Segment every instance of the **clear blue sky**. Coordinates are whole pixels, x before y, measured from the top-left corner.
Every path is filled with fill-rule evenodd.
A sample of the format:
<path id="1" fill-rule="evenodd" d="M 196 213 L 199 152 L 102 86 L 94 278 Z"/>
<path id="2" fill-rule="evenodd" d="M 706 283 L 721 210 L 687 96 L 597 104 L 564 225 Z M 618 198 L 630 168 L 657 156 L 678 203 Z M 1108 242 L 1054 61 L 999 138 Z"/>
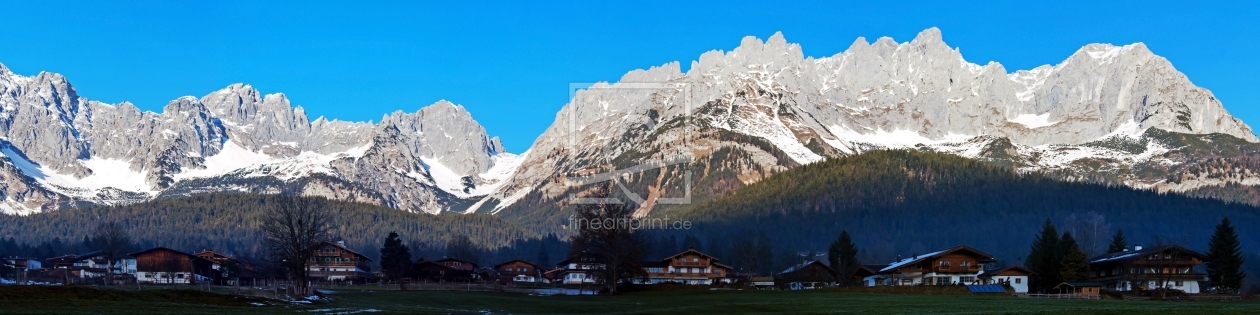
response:
<path id="1" fill-rule="evenodd" d="M 184 95 L 201 96 L 235 82 L 250 83 L 265 93 L 283 92 L 312 115 L 356 121 L 375 120 L 394 110 L 414 111 L 442 98 L 466 106 L 491 134 L 501 136 L 510 152 L 523 152 L 554 119 L 556 113 L 567 100 L 569 82 L 614 81 L 627 71 L 680 60 L 685 68 L 704 51 L 733 49 L 744 35 L 765 37 L 782 30 L 789 42 L 800 43 L 808 56 L 829 56 L 842 51 L 860 35 L 872 40 L 887 35 L 903 43 L 927 27 L 938 26 L 949 46 L 960 47 L 967 61 L 983 64 L 993 59 L 1012 71 L 1057 63 L 1085 44 L 1144 42 L 1156 53 L 1169 59 L 1196 84 L 1212 90 L 1233 114 L 1260 127 L 1260 2 L 1060 1 L 969 3 L 950 1 L 894 3 L 890 1 L 791 3 L 724 1 L 694 2 L 595 1 L 520 3 L 457 1 L 369 4 L 352 1 L 280 3 L 245 1 L 64 2 L 56 1 L 2 1 L 4 31 L 0 31 L 0 61 L 23 76 L 45 71 L 64 73 L 83 97 L 113 103 L 127 100 L 146 110 L 158 111 L 169 101 Z"/>

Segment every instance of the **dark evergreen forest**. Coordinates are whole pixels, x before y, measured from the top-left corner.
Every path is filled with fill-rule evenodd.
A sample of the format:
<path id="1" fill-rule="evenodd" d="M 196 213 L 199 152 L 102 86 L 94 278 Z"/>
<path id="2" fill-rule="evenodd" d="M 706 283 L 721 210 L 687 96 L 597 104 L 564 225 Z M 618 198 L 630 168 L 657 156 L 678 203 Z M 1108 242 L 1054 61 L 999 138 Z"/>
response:
<path id="1" fill-rule="evenodd" d="M 964 243 L 989 253 L 1008 264 L 1021 264 L 1040 225 L 1048 218 L 1063 230 L 1098 230 L 1097 251 L 1105 251 L 1106 239 L 1117 229 L 1123 229 L 1131 243 L 1177 243 L 1194 250 L 1205 251 L 1214 226 L 1226 215 L 1236 222 L 1245 252 L 1260 252 L 1260 239 L 1253 228 L 1260 227 L 1260 208 L 1235 203 L 1107 185 L 1066 182 L 1038 174 L 1021 174 L 1011 168 L 947 154 L 906 150 L 878 151 L 797 167 L 708 202 L 698 204 L 673 216 L 693 222 L 693 230 L 665 234 L 700 234 L 723 239 L 750 231 L 763 231 L 791 252 L 822 251 L 846 228 L 863 253 L 866 263 L 888 262 L 900 255 L 922 254 Z"/>
<path id="2" fill-rule="evenodd" d="M 842 231 L 846 229 L 859 249 L 862 263 L 887 262 L 899 255 L 923 254 L 963 243 L 994 255 L 1007 265 L 1021 265 L 1040 226 L 1049 218 L 1062 231 L 1071 231 L 1090 255 L 1105 251 L 1108 237 L 1121 228 L 1131 244 L 1176 243 L 1197 251 L 1205 251 L 1214 226 L 1226 215 L 1235 223 L 1250 269 L 1260 269 L 1260 234 L 1260 208 L 1177 194 L 1163 194 L 1117 186 L 1060 181 L 1041 174 L 1020 173 L 1007 166 L 945 154 L 905 150 L 872 152 L 801 166 L 711 200 L 705 200 L 684 209 L 671 209 L 654 214 L 693 222 L 690 230 L 644 230 L 650 244 L 645 260 L 655 260 L 690 247 L 710 253 L 733 264 L 735 238 L 764 234 L 773 246 L 759 269 L 768 272 L 801 260 L 799 253 L 823 253 Z M 0 216 L 0 255 L 28 255 L 42 258 L 90 250 L 92 233 L 101 222 L 118 221 L 130 229 L 136 248 L 164 246 L 187 251 L 211 249 L 244 257 L 262 257 L 257 242 L 258 217 L 277 197 L 251 194 L 212 194 L 118 206 L 85 208 L 22 216 Z M 550 235 L 524 229 L 514 222 L 486 214 L 416 214 L 378 206 L 316 198 L 337 218 L 335 234 L 345 239 L 349 246 L 375 259 L 388 232 L 397 231 L 415 258 L 442 259 L 449 239 L 467 235 L 481 250 L 479 262 L 488 265 L 516 257 L 549 265 L 564 259 L 569 250 L 565 235 Z"/>

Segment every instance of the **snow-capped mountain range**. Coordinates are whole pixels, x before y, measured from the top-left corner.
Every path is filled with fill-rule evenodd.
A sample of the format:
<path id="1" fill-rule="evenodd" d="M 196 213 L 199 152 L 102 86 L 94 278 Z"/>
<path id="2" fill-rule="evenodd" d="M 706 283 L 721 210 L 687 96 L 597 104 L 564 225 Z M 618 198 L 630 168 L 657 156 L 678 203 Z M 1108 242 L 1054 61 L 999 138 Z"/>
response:
<path id="1" fill-rule="evenodd" d="M 420 212 L 484 212 L 513 217 L 525 225 L 552 226 L 566 201 L 590 187 L 584 176 L 604 174 L 641 198 L 640 216 L 675 206 L 661 198 L 717 196 L 792 167 L 880 148 L 918 148 L 1007 163 L 1021 170 L 1056 173 L 1066 180 L 1090 180 L 1180 192 L 1227 184 L 1260 185 L 1249 159 L 1260 156 L 1257 138 L 1248 125 L 1230 115 L 1210 92 L 1194 85 L 1169 62 L 1141 45 L 1088 44 L 1059 64 L 1010 72 L 999 63 L 975 64 L 965 60 L 959 50 L 946 45 L 939 30 L 932 28 L 903 44 L 886 37 L 871 43 L 859 37 L 847 50 L 829 57 L 809 58 L 779 33 L 764 41 L 748 36 L 734 50 L 704 52 L 685 73 L 677 62 L 627 73 L 616 83 L 600 83 L 577 92 L 526 154 L 510 155 L 461 107 L 441 100 L 414 113 L 394 112 L 375 123 L 312 119 L 281 94 L 263 95 L 248 85 L 235 84 L 199 98 L 185 97 L 170 102 L 161 113 L 144 112 L 129 104 L 106 104 L 79 97 L 65 78 L 53 73 L 19 76 L 0 65 L 0 148 L 7 159 L 0 160 L 2 210 L 10 214 L 58 210 L 81 203 L 112 204 L 215 191 L 285 192 L 367 202 Z"/>
<path id="2" fill-rule="evenodd" d="M 677 62 L 627 73 L 617 83 L 597 84 L 580 92 L 558 113 L 556 122 L 536 141 L 516 174 L 475 210 L 526 218 L 540 216 L 535 209 L 556 210 L 583 188 L 573 178 L 613 171 L 618 181 L 646 199 L 638 214 L 652 213 L 655 198 L 683 196 L 682 173 L 692 170 L 691 191 L 716 196 L 794 166 L 879 148 L 912 148 L 941 151 L 1013 165 L 1022 170 L 1052 172 L 1065 179 L 1113 182 L 1136 187 L 1183 191 L 1230 182 L 1255 184 L 1259 178 L 1249 171 L 1226 176 L 1184 173 L 1194 166 L 1215 158 L 1233 158 L 1240 153 L 1189 154 L 1173 135 L 1225 135 L 1254 150 L 1257 138 L 1249 126 L 1230 115 L 1208 90 L 1195 86 L 1166 59 L 1154 54 L 1140 43 L 1123 46 L 1096 44 L 1085 46 L 1059 64 L 1011 72 L 993 61 L 983 66 L 966 61 L 959 50 L 946 45 L 939 30 L 932 27 L 905 44 L 884 36 L 872 43 L 860 37 L 844 52 L 824 58 L 806 58 L 798 45 L 788 43 L 780 33 L 764 41 L 748 36 L 733 51 L 707 51 L 684 73 Z M 654 161 L 667 161 L 681 158 L 692 161 L 658 170 L 620 172 L 616 170 Z M 1182 180 L 1201 175 L 1219 179 L 1188 185 Z"/>
<path id="3" fill-rule="evenodd" d="M 141 111 L 130 103 L 106 104 L 78 96 L 66 78 L 52 72 L 20 77 L 0 64 L 0 150 L 6 158 L 0 161 L 2 211 L 19 214 L 55 210 L 82 203 L 113 204 L 141 201 L 165 195 L 222 191 L 292 192 L 368 202 L 412 211 L 439 212 L 454 200 L 486 194 L 509 175 L 519 157 L 505 152 L 498 139 L 489 137 L 464 108 L 442 100 L 413 113 L 396 112 L 384 115 L 379 123 L 310 119 L 301 107 L 294 107 L 283 94 L 262 95 L 250 85 L 234 84 L 199 98 L 188 96 L 172 101 L 159 113 Z"/>

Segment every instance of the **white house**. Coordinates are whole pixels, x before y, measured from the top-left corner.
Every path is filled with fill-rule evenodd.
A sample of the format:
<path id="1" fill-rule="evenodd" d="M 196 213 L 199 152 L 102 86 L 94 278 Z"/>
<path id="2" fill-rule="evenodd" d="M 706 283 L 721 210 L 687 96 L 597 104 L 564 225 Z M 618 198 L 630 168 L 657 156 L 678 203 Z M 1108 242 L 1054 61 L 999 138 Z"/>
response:
<path id="1" fill-rule="evenodd" d="M 1014 266 L 1001 269 L 993 270 L 986 270 L 980 274 L 980 278 L 983 280 L 984 284 L 1002 285 L 1006 285 L 1012 288 L 1015 293 L 1028 293 L 1028 281 L 1033 272 L 1018 266 Z"/>

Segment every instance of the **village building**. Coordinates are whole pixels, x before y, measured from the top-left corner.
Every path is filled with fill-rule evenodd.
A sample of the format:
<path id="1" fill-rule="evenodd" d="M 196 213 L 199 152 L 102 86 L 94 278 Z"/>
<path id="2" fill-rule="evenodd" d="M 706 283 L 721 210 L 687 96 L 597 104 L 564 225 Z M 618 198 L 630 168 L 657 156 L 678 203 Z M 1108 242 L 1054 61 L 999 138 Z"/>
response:
<path id="1" fill-rule="evenodd" d="M 530 283 L 543 282 L 543 270 L 541 266 L 521 259 L 514 259 L 493 266 L 500 283 L 505 284 L 515 282 L 525 282 Z"/>
<path id="2" fill-rule="evenodd" d="M 791 267 L 775 275 L 775 283 L 779 288 L 795 290 L 825 288 L 832 286 L 839 280 L 837 272 L 819 260 L 811 260 Z"/>
<path id="3" fill-rule="evenodd" d="M 718 263 L 718 259 L 693 249 L 689 249 L 680 253 L 665 258 L 659 261 L 643 263 L 642 267 L 647 275 L 643 278 L 635 279 L 633 282 L 643 284 L 672 283 L 691 285 L 708 285 L 729 282 L 733 279 L 727 277 L 731 271 L 731 267 Z"/>
<path id="4" fill-rule="evenodd" d="M 467 271 L 457 272 L 457 270 L 449 266 L 432 261 L 426 260 L 419 260 L 412 265 L 412 270 L 419 280 L 431 282 L 458 281 L 466 281 L 470 280 Z"/>
<path id="5" fill-rule="evenodd" d="M 108 271 L 104 255 L 99 250 L 82 254 L 72 254 L 53 257 L 45 259 L 49 267 L 59 271 L 55 272 L 66 280 L 70 278 L 79 279 L 93 279 L 103 277 Z"/>
<path id="6" fill-rule="evenodd" d="M 980 278 L 986 264 L 994 262 L 993 256 L 967 246 L 961 245 L 947 249 L 920 255 L 914 255 L 904 258 L 900 258 L 870 275 L 866 275 L 862 277 L 867 286 L 894 285 L 904 286 L 913 285 L 976 285 L 983 284 Z M 863 274 L 864 267 L 859 269 L 854 276 Z"/>
<path id="7" fill-rule="evenodd" d="M 1028 281 L 1030 276 L 1035 273 L 1020 266 L 1013 266 L 1005 268 L 993 270 L 985 270 L 980 276 L 983 284 L 994 285 L 1002 285 L 1010 287 L 1016 293 L 1029 293 Z"/>
<path id="8" fill-rule="evenodd" d="M 343 241 L 323 241 L 312 247 L 313 253 L 307 264 L 309 276 L 313 279 L 329 281 L 356 281 L 371 278 L 370 265 L 371 260 L 364 255 L 350 249 L 346 247 Z"/>
<path id="9" fill-rule="evenodd" d="M 1061 294 L 1073 295 L 1089 299 L 1099 299 L 1101 296 L 1101 292 L 1102 284 L 1095 282 L 1064 282 L 1052 288 Z"/>
<path id="10" fill-rule="evenodd" d="M 585 254 L 580 254 L 562 261 L 557 264 L 560 270 L 555 272 L 557 277 L 555 281 L 566 284 L 588 284 L 597 282 L 595 273 L 604 269 L 605 265 L 597 261 L 596 256 Z"/>
<path id="11" fill-rule="evenodd" d="M 136 279 L 139 283 L 162 284 L 192 284 L 206 279 L 212 269 L 213 262 L 191 254 L 163 247 L 156 247 L 129 255 L 136 258 Z"/>
<path id="12" fill-rule="evenodd" d="M 36 270 L 41 269 L 43 265 L 41 261 L 36 258 L 32 257 L 20 257 L 12 256 L 4 259 L 9 265 L 21 270 Z"/>
<path id="13" fill-rule="evenodd" d="M 1207 259 L 1205 255 L 1174 245 L 1144 248 L 1140 244 L 1129 250 L 1106 254 L 1090 260 L 1090 281 L 1101 283 L 1104 289 L 1116 291 L 1138 291 L 1162 288 L 1179 290 L 1192 294 L 1200 293 L 1200 281 L 1207 280 L 1201 266 Z"/>
<path id="14" fill-rule="evenodd" d="M 859 280 L 861 281 L 863 286 L 873 287 L 874 286 L 882 286 L 887 285 L 887 275 L 879 273 L 881 270 L 889 265 L 884 264 L 864 264 L 856 268 L 854 272 L 850 275 L 850 279 Z"/>

